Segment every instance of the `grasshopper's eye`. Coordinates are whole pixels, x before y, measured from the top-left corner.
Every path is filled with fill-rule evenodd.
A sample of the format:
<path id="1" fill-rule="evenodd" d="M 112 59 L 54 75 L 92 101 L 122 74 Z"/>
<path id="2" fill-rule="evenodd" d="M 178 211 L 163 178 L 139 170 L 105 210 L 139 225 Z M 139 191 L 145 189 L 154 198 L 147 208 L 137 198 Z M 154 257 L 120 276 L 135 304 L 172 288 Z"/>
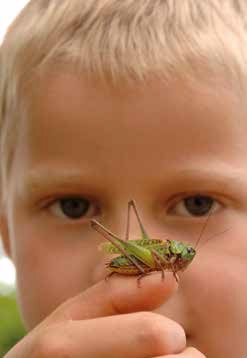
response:
<path id="1" fill-rule="evenodd" d="M 67 198 L 62 198 L 57 200 L 51 205 L 50 210 L 51 210 L 53 214 L 60 217 L 77 220 L 83 217 L 91 215 L 90 214 L 90 212 L 92 212 L 91 205 L 90 201 L 84 198 L 78 197 L 65 197 Z M 94 214 L 92 213 L 91 213 L 92 216 Z"/>
<path id="2" fill-rule="evenodd" d="M 193 195 L 195 196 L 190 196 L 185 198 L 181 200 L 174 206 L 170 212 L 172 214 L 174 214 L 182 216 L 205 216 L 209 214 L 210 211 L 212 213 L 218 210 L 221 206 L 221 204 L 213 198 L 209 196 L 199 195 Z"/>

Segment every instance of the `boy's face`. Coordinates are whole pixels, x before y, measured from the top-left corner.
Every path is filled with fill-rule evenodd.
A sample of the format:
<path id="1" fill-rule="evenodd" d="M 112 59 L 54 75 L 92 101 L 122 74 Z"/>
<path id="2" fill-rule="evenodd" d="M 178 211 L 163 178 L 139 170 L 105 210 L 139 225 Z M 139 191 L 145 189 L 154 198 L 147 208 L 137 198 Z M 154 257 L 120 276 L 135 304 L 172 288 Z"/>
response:
<path id="1" fill-rule="evenodd" d="M 172 318 L 183 326 L 188 337 L 188 345 L 194 346 L 211 357 L 240 357 L 246 344 L 247 316 L 247 215 L 247 114 L 246 101 L 222 86 L 188 86 L 177 82 L 166 86 L 159 81 L 151 81 L 147 86 L 115 89 L 68 74 L 47 76 L 32 93 L 31 119 L 21 125 L 11 176 L 7 217 L 7 229 L 2 229 L 6 248 L 12 257 L 16 266 L 19 297 L 23 315 L 29 328 L 33 327 L 66 299 L 77 294 L 107 275 L 103 266 L 107 257 L 96 248 L 102 241 L 102 237 L 90 228 L 89 219 L 96 218 L 120 237 L 124 237 L 128 200 L 135 199 L 145 227 L 151 237 L 172 238 L 195 245 L 208 213 L 212 212 L 193 262 L 181 277 L 179 290 L 169 302 L 158 309 L 160 313 Z M 136 220 L 131 220 L 131 239 L 141 235 Z M 215 235 L 228 229 L 224 234 Z M 198 200 L 198 195 L 206 197 Z"/>

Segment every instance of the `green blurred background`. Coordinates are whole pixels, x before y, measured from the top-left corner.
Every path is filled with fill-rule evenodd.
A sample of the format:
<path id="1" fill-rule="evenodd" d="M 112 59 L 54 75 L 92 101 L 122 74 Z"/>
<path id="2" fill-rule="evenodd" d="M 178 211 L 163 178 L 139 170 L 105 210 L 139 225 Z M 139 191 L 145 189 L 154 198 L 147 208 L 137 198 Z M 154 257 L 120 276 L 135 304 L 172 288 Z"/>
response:
<path id="1" fill-rule="evenodd" d="M 21 321 L 20 316 L 16 302 L 16 298 L 14 288 L 10 286 L 4 284 L 0 284 L 0 357 L 2 358 L 12 346 L 16 344 L 25 334 L 25 330 Z"/>

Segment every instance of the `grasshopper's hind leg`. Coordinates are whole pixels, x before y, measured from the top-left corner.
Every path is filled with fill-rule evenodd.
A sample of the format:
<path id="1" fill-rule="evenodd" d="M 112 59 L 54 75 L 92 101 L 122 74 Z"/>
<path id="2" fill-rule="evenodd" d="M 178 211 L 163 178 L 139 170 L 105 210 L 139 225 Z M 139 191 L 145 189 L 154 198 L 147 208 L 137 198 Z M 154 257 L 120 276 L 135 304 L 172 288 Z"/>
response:
<path id="1" fill-rule="evenodd" d="M 131 205 L 131 201 L 128 202 L 127 217 L 126 230 L 125 239 L 126 241 L 129 240 L 129 235 L 130 219 L 130 213 Z"/>
<path id="2" fill-rule="evenodd" d="M 144 270 L 134 257 L 128 254 L 128 253 L 118 242 L 119 238 L 110 231 L 107 229 L 100 223 L 97 220 L 93 219 L 91 221 L 91 226 L 98 232 L 102 235 L 116 247 L 141 273 L 142 273 L 146 272 Z"/>
<path id="3" fill-rule="evenodd" d="M 127 217 L 126 232 L 125 239 L 127 240 L 129 239 L 129 235 L 130 219 L 130 213 L 131 207 L 132 207 L 134 211 L 138 221 L 142 234 L 142 238 L 144 239 L 148 239 L 149 237 L 143 225 L 140 217 L 138 212 L 136 204 L 134 200 L 130 200 L 128 203 L 128 210 Z"/>
<path id="4" fill-rule="evenodd" d="M 156 254 L 155 250 L 151 249 L 151 253 L 156 264 L 159 269 L 160 269 L 161 272 L 162 282 L 165 278 L 165 272 L 160 259 L 159 260 L 159 256 Z M 152 273 L 150 272 L 145 272 L 138 276 L 137 280 L 138 284 L 138 287 L 140 287 L 140 282 L 142 278 Z"/>

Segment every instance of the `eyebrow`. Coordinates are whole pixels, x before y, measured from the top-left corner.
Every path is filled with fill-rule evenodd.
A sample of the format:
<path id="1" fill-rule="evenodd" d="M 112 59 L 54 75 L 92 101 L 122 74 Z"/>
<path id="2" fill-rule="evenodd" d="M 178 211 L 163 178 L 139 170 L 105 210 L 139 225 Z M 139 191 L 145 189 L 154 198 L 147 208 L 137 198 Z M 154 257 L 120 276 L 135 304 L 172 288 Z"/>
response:
<path id="1" fill-rule="evenodd" d="M 246 188 L 247 180 L 244 180 L 243 177 L 247 177 L 247 170 L 242 168 L 238 168 L 232 167 L 228 165 L 221 165 L 215 166 L 215 162 L 210 168 L 210 165 L 199 168 L 195 167 L 191 169 L 192 168 L 183 169 L 174 171 L 174 177 L 178 178 L 179 183 L 183 182 L 185 184 L 190 181 L 201 181 L 201 184 L 207 184 L 207 182 L 214 183 L 218 186 L 222 186 L 226 189 L 235 187 L 236 188 Z"/>
<path id="2" fill-rule="evenodd" d="M 43 169 L 34 170 L 30 172 L 24 180 L 22 188 L 23 192 L 27 193 L 35 193 L 44 190 L 54 189 L 54 187 L 61 189 L 72 188 L 73 185 L 81 186 L 86 183 L 88 187 L 95 177 L 91 174 L 82 173 L 82 171 L 74 170 L 66 171 L 68 170 L 57 171 L 43 168 Z"/>
<path id="3" fill-rule="evenodd" d="M 176 178 L 175 184 L 182 184 L 186 186 L 186 182 L 201 181 L 201 185 L 205 185 L 209 182 L 213 182 L 218 186 L 222 186 L 226 189 L 235 187 L 237 190 L 246 188 L 247 180 L 242 179 L 243 176 L 247 177 L 247 171 L 242 168 L 234 168 L 227 165 L 223 169 L 223 166 L 215 166 L 215 163 L 210 169 L 210 165 L 201 167 L 194 165 L 193 168 L 186 167 L 182 168 L 171 168 L 170 175 L 168 171 L 162 174 L 161 171 L 158 179 L 159 183 L 165 182 L 164 183 L 169 189 L 170 184 L 174 185 L 174 178 Z M 31 170 L 22 183 L 22 192 L 27 193 L 34 193 L 46 190 L 53 189 L 56 187 L 61 190 L 66 189 L 70 189 L 77 186 L 77 188 L 86 186 L 87 190 L 92 190 L 96 187 L 92 183 L 98 178 L 97 188 L 103 182 L 99 179 L 102 174 L 94 174 L 89 171 L 84 171 L 76 169 L 67 170 L 53 170 L 46 168 Z"/>

